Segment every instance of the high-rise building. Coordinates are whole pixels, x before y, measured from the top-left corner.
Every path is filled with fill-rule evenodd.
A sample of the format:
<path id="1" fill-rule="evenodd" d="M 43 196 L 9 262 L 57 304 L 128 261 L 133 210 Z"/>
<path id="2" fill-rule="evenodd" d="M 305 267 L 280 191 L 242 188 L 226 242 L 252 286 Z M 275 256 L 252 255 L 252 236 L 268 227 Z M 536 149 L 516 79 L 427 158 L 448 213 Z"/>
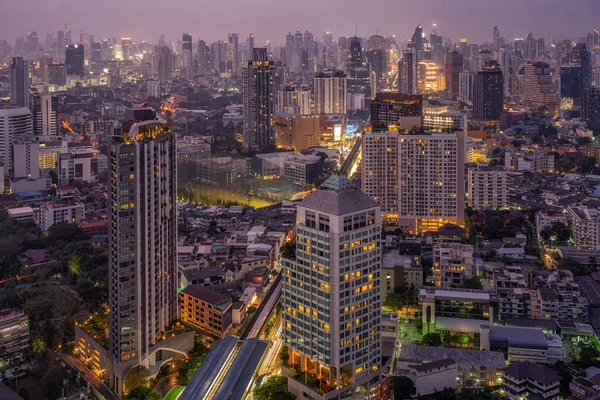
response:
<path id="1" fill-rule="evenodd" d="M 64 64 L 50 64 L 46 66 L 46 71 L 47 77 L 46 82 L 48 85 L 65 86 L 66 84 L 66 70 Z"/>
<path id="2" fill-rule="evenodd" d="M 507 184 L 508 176 L 508 172 L 503 166 L 490 166 L 483 164 L 478 164 L 477 167 L 468 168 L 468 205 L 474 209 L 490 209 L 497 210 L 508 206 L 508 188 Z"/>
<path id="3" fill-rule="evenodd" d="M 362 161 L 362 187 L 364 192 L 379 202 L 385 222 L 389 225 L 395 225 L 412 234 L 435 231 L 445 223 L 464 225 L 464 167 L 466 155 L 465 132 L 425 134 L 401 134 L 397 131 L 380 132 L 374 131 L 363 134 Z"/>
<path id="4" fill-rule="evenodd" d="M 72 43 L 71 27 L 69 23 L 66 23 L 65 25 L 64 36 L 64 45 L 66 45 L 67 46 L 72 44 L 73 42 Z"/>
<path id="5" fill-rule="evenodd" d="M 59 106 L 58 97 L 46 93 L 41 95 L 36 92 L 33 93 L 31 110 L 33 121 L 33 133 L 37 136 L 43 136 L 58 135 L 60 131 Z"/>
<path id="6" fill-rule="evenodd" d="M 196 47 L 196 53 L 195 58 L 196 56 L 197 71 L 199 74 L 203 74 L 209 72 L 211 68 L 210 63 L 210 53 L 209 48 L 204 40 L 198 40 Z"/>
<path id="7" fill-rule="evenodd" d="M 276 109 L 276 94 L 274 84 L 275 67 L 273 62 L 269 60 L 265 48 L 254 48 L 252 60 L 247 63 L 243 70 L 243 83 L 242 87 L 243 97 L 243 148 L 248 151 L 257 151 L 268 145 L 276 144 L 274 121 L 274 116 Z"/>
<path id="8" fill-rule="evenodd" d="M 587 122 L 588 128 L 593 129 L 597 134 L 600 129 L 600 88 L 590 88 L 584 92 L 582 114 L 583 119 Z"/>
<path id="9" fill-rule="evenodd" d="M 305 85 L 285 85 L 279 88 L 278 94 L 277 111 L 286 113 L 303 115 L 307 115 L 311 114 L 310 88 Z"/>
<path id="10" fill-rule="evenodd" d="M 2 160 L 4 160 L 5 172 L 8 172 L 9 166 L 11 165 L 10 148 L 10 139 L 12 136 L 19 137 L 30 137 L 33 133 L 33 124 L 31 111 L 26 107 L 21 107 L 19 108 L 0 108 L 0 164 L 2 164 Z"/>
<path id="11" fill-rule="evenodd" d="M 292 69 L 293 58 L 294 50 L 294 43 L 295 39 L 294 35 L 290 32 L 286 35 L 285 52 L 285 63 L 289 71 L 293 70 Z"/>
<path id="12" fill-rule="evenodd" d="M 558 102 L 558 83 L 553 81 L 549 65 L 543 62 L 525 63 L 524 70 L 524 93 L 523 100 L 525 104 L 536 107 L 544 106 L 549 107 L 557 106 Z"/>
<path id="13" fill-rule="evenodd" d="M 449 98 L 451 99 L 455 99 L 459 96 L 460 80 L 460 74 L 463 70 L 463 55 L 457 52 L 453 52 L 445 54 L 445 65 L 444 69 L 445 75 L 446 90 Z"/>
<path id="14" fill-rule="evenodd" d="M 470 71 L 464 71 L 459 74 L 459 86 L 458 99 L 464 102 L 473 102 L 473 93 L 475 84 L 475 80 L 477 76 L 477 73 Z"/>
<path id="15" fill-rule="evenodd" d="M 580 84 L 582 93 L 586 90 L 592 86 L 592 62 L 591 53 L 587 49 L 586 44 L 582 43 L 578 43 L 571 51 L 571 63 L 581 66 L 581 80 Z"/>
<path id="16" fill-rule="evenodd" d="M 387 92 L 383 93 L 378 93 L 375 98 L 371 103 L 371 124 L 374 130 L 381 130 L 386 131 L 394 128 L 397 129 L 410 130 L 414 127 L 419 128 L 422 126 L 422 117 L 423 103 L 421 95 L 413 95 L 398 93 L 392 93 Z"/>
<path id="17" fill-rule="evenodd" d="M 98 62 L 102 61 L 102 53 L 101 44 L 97 42 L 92 42 L 90 46 L 91 46 L 91 50 L 90 59 L 93 62 Z"/>
<path id="18" fill-rule="evenodd" d="M 193 47 L 192 35 L 188 33 L 184 33 L 182 36 L 182 76 L 186 79 L 191 81 L 194 77 Z"/>
<path id="19" fill-rule="evenodd" d="M 11 103 L 19 107 L 29 107 L 30 95 L 29 63 L 21 57 L 13 57 L 10 70 L 10 87 Z"/>
<path id="20" fill-rule="evenodd" d="M 10 152 L 10 166 L 9 175 L 11 180 L 26 179 L 36 180 L 40 178 L 39 155 L 40 143 L 32 136 L 15 136 L 11 135 Z"/>
<path id="21" fill-rule="evenodd" d="M 156 46 L 155 52 L 157 53 L 157 73 L 159 81 L 170 81 L 173 68 L 172 57 L 172 52 L 167 45 L 161 46 Z"/>
<path id="22" fill-rule="evenodd" d="M 283 343 L 288 351 L 291 364 L 300 365 L 301 371 L 309 375 L 318 375 L 323 382 L 319 392 L 302 383 L 302 379 L 288 378 L 288 390 L 299 399 L 327 399 L 327 392 L 336 390 L 336 398 L 345 398 L 361 392 L 371 398 L 380 378 L 381 358 L 381 322 L 380 277 L 381 270 L 380 217 L 380 206 L 343 176 L 333 175 L 314 192 L 310 194 L 297 206 L 296 223 L 296 249 L 295 260 L 283 258 L 283 289 L 282 294 L 283 316 Z"/>
<path id="23" fill-rule="evenodd" d="M 398 92 L 406 94 L 417 94 L 417 71 L 416 54 L 414 48 L 407 51 L 404 51 L 401 59 L 398 63 Z"/>
<path id="24" fill-rule="evenodd" d="M 579 103 L 583 97 L 582 84 L 581 86 L 582 78 L 582 71 L 580 66 L 574 65 L 563 65 L 560 69 L 560 95 L 561 99 L 571 99 L 575 102 L 579 99 Z"/>
<path id="25" fill-rule="evenodd" d="M 122 393 L 124 376 L 133 366 L 144 365 L 152 370 L 174 355 L 169 349 L 159 345 L 162 336 L 171 322 L 177 318 L 177 267 L 176 154 L 175 135 L 168 130 L 164 120 L 137 121 L 123 136 L 114 136 L 111 148 L 110 232 L 109 241 L 109 304 L 111 312 L 109 318 L 109 346 L 111 358 L 111 380 L 117 393 Z"/>
<path id="26" fill-rule="evenodd" d="M 133 56 L 131 48 L 132 44 L 132 40 L 128 37 L 125 37 L 121 39 L 122 59 L 125 60 L 130 60 Z"/>
<path id="27" fill-rule="evenodd" d="M 473 93 L 473 119 L 485 121 L 498 121 L 503 108 L 503 80 L 502 71 L 497 62 L 491 61 L 484 66 L 482 70 L 477 73 L 474 84 Z"/>
<path id="28" fill-rule="evenodd" d="M 275 119 L 276 143 L 277 147 L 289 150 L 293 150 L 299 153 L 313 146 L 318 146 L 321 142 L 321 124 L 319 115 L 303 115 L 284 113 L 277 113 Z"/>
<path id="29" fill-rule="evenodd" d="M 228 42 L 231 46 L 233 53 L 233 70 L 234 74 L 238 74 L 240 71 L 240 63 L 239 40 L 239 35 L 236 33 L 230 33 L 228 36 Z"/>
<path id="30" fill-rule="evenodd" d="M 416 58 L 415 63 L 417 64 L 423 60 L 424 52 L 424 44 L 423 29 L 420 23 L 415 29 L 408 46 L 412 49 L 414 49 L 414 53 L 416 54 Z"/>
<path id="31" fill-rule="evenodd" d="M 314 114 L 346 114 L 347 78 L 343 71 L 334 69 L 317 72 L 314 77 Z"/>
<path id="32" fill-rule="evenodd" d="M 348 93 L 365 93 L 365 100 L 370 100 L 372 95 L 370 75 L 369 67 L 366 62 L 366 58 L 363 52 L 361 39 L 355 36 L 350 39 L 350 57 L 346 65 L 346 71 L 348 78 Z"/>
<path id="33" fill-rule="evenodd" d="M 76 44 L 74 45 L 69 45 L 66 47 L 65 60 L 66 75 L 75 75 L 80 76 L 84 75 L 84 45 L 80 44 Z"/>

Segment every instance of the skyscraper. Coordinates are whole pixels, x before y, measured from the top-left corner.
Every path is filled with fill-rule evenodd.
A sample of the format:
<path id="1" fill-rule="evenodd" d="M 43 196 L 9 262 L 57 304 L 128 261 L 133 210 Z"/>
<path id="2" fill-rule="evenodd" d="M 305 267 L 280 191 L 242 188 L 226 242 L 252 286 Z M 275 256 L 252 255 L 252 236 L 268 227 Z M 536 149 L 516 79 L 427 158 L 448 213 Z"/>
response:
<path id="1" fill-rule="evenodd" d="M 473 102 L 473 93 L 475 85 L 475 81 L 477 76 L 477 73 L 470 71 L 464 71 L 459 74 L 459 87 L 458 100 L 465 102 Z"/>
<path id="2" fill-rule="evenodd" d="M 47 93 L 39 95 L 40 103 L 39 117 L 34 111 L 34 124 L 36 128 L 35 134 L 44 136 L 53 135 L 58 135 L 60 132 L 60 127 L 59 108 L 58 97 L 57 97 Z M 41 119 L 41 125 L 39 123 Z"/>
<path id="3" fill-rule="evenodd" d="M 455 51 L 456 52 L 447 53 L 445 56 L 445 69 L 444 67 L 445 75 L 446 89 L 449 99 L 457 99 L 459 92 L 460 74 L 463 70 L 463 55 Z"/>
<path id="4" fill-rule="evenodd" d="M 590 88 L 585 91 L 583 100 L 582 115 L 583 119 L 587 122 L 588 128 L 593 129 L 595 134 L 597 134 L 600 132 L 600 88 Z"/>
<path id="5" fill-rule="evenodd" d="M 228 41 L 232 48 L 233 54 L 233 70 L 234 74 L 238 74 L 240 69 L 240 65 L 239 40 L 239 35 L 236 33 L 230 33 L 228 36 Z"/>
<path id="6" fill-rule="evenodd" d="M 156 46 L 155 51 L 157 54 L 157 73 L 159 81 L 169 81 L 171 78 L 171 74 L 173 69 L 172 62 L 172 52 L 168 46 L 164 45 L 160 46 Z"/>
<path id="7" fill-rule="evenodd" d="M 563 65 L 560 69 L 560 96 L 562 100 L 568 98 L 580 104 L 583 97 L 582 84 L 582 70 L 580 66 L 574 65 Z"/>
<path id="8" fill-rule="evenodd" d="M 360 392 L 369 396 L 379 380 L 381 363 L 381 314 L 380 285 L 381 256 L 380 233 L 380 210 L 379 205 L 343 176 L 333 175 L 314 192 L 308 195 L 297 207 L 296 222 L 296 251 L 295 260 L 283 258 L 283 342 L 289 353 L 290 363 L 300 365 L 302 373 L 309 375 L 318 375 L 324 382 L 320 388 L 322 394 L 301 383 L 302 379 L 288 378 L 288 390 L 300 399 L 313 398 L 318 399 L 325 398 L 328 391 L 341 390 L 335 398 L 349 398 Z"/>
<path id="9" fill-rule="evenodd" d="M 523 100 L 525 104 L 536 107 L 545 106 L 553 107 L 558 105 L 558 87 L 557 82 L 553 82 L 549 65 L 541 62 L 524 64 L 524 93 Z"/>
<path id="10" fill-rule="evenodd" d="M 120 394 L 123 389 L 123 377 L 133 366 L 144 365 L 151 369 L 173 356 L 169 349 L 157 345 L 171 322 L 177 318 L 177 267 L 176 155 L 175 135 L 169 131 L 164 120 L 155 119 L 129 123 L 122 136 L 114 136 L 111 146 L 110 236 L 109 241 L 109 322 L 111 366 L 111 377 L 115 390 Z"/>
<path id="11" fill-rule="evenodd" d="M 242 88 L 243 100 L 243 146 L 246 151 L 256 151 L 260 150 L 266 146 L 275 144 L 274 114 L 276 110 L 276 95 L 274 79 L 275 69 L 273 62 L 268 59 L 266 49 L 264 48 L 254 48 L 252 52 L 253 56 L 252 61 L 248 61 L 247 65 L 243 68 L 243 84 Z"/>
<path id="12" fill-rule="evenodd" d="M 73 42 L 72 43 L 71 27 L 69 23 L 66 23 L 65 25 L 64 38 L 64 45 L 71 45 Z"/>
<path id="13" fill-rule="evenodd" d="M 92 42 L 91 45 L 91 51 L 90 60 L 96 62 L 102 61 L 102 53 L 101 44 L 97 42 Z"/>
<path id="14" fill-rule="evenodd" d="M 29 65 L 27 61 L 24 61 L 22 57 L 13 57 L 10 70 L 11 98 L 11 103 L 19 107 L 29 107 L 30 95 L 29 91 L 30 87 L 29 72 Z"/>
<path id="15" fill-rule="evenodd" d="M 415 63 L 417 64 L 423 60 L 424 47 L 423 32 L 422 24 L 418 24 L 411 38 L 411 40 L 408 46 L 415 50 L 416 58 Z"/>
<path id="16" fill-rule="evenodd" d="M 347 78 L 343 71 L 335 69 L 317 72 L 314 77 L 314 114 L 346 114 Z"/>
<path id="17" fill-rule="evenodd" d="M 69 45 L 66 47 L 65 60 L 66 74 L 71 75 L 84 76 L 84 46 L 81 44 L 76 44 L 74 45 Z"/>
<path id="18" fill-rule="evenodd" d="M 284 85 L 278 90 L 277 111 L 291 114 L 306 115 L 312 114 L 311 113 L 310 90 L 308 86 L 296 85 Z"/>
<path id="19" fill-rule="evenodd" d="M 290 32 L 286 35 L 285 52 L 285 63 L 288 69 L 288 71 L 292 71 L 292 67 L 294 50 L 294 42 L 295 38 L 294 35 Z"/>
<path id="20" fill-rule="evenodd" d="M 346 70 L 348 78 L 348 93 L 365 93 L 365 99 L 371 99 L 371 92 L 370 73 L 362 48 L 361 39 L 355 36 L 350 39 L 350 57 L 346 65 Z"/>
<path id="21" fill-rule="evenodd" d="M 132 57 L 131 48 L 132 42 L 131 38 L 127 37 L 125 37 L 121 39 L 122 57 L 123 60 L 130 60 Z"/>
<path id="22" fill-rule="evenodd" d="M 411 94 L 417 94 L 417 72 L 416 53 L 414 49 L 407 50 L 409 51 L 404 51 L 401 59 L 398 63 L 398 90 L 400 93 Z"/>
<path id="23" fill-rule="evenodd" d="M 478 72 L 475 78 L 473 93 L 473 119 L 484 121 L 498 121 L 503 108 L 503 78 L 501 69 L 497 62 L 493 61 L 486 64 L 481 71 Z"/>
<path id="24" fill-rule="evenodd" d="M 194 76 L 193 53 L 193 46 L 192 35 L 188 33 L 184 33 L 182 36 L 182 68 L 183 66 L 182 76 L 188 80 L 192 80 Z"/>

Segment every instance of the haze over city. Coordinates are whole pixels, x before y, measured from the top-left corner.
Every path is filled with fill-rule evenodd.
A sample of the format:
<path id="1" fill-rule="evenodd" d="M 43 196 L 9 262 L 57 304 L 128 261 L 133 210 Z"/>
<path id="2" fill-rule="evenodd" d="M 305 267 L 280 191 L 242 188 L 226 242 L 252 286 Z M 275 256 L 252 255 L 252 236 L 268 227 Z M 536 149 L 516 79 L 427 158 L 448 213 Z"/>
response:
<path id="1" fill-rule="evenodd" d="M 176 40 L 183 30 L 210 42 L 217 40 L 232 32 L 238 32 L 242 36 L 249 32 L 255 32 L 259 44 L 269 39 L 274 44 L 280 44 L 288 31 L 309 30 L 320 36 L 321 31 L 331 30 L 336 36 L 353 35 L 357 24 L 359 37 L 375 34 L 396 35 L 399 40 L 408 39 L 418 22 L 428 29 L 434 23 L 454 41 L 464 37 L 474 42 L 491 40 L 490 27 L 497 25 L 512 39 L 525 36 L 525 32 L 532 32 L 538 37 L 560 39 L 575 36 L 593 26 L 600 14 L 600 2 L 593 0 L 507 0 L 503 1 L 481 0 L 377 0 L 370 2 L 358 0 L 305 0 L 301 1 L 255 0 L 251 1 L 239 0 L 229 2 L 176 0 L 165 1 L 151 0 L 27 0 L 20 2 L 4 2 L 3 17 L 0 26 L 0 37 L 8 39 L 35 29 L 40 33 L 55 32 L 63 27 L 65 22 L 70 23 L 74 31 L 84 30 L 98 36 L 132 37 L 138 42 L 144 39 L 153 43 L 161 33 L 169 40 Z"/>

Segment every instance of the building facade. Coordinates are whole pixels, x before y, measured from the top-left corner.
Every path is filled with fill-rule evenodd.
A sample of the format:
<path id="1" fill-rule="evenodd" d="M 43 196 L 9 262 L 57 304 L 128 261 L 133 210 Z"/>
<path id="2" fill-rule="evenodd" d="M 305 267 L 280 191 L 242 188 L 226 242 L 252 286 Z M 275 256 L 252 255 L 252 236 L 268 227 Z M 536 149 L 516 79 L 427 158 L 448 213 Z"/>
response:
<path id="1" fill-rule="evenodd" d="M 507 187 L 508 171 L 502 167 L 491 167 L 487 165 L 478 164 L 477 166 L 468 169 L 468 202 L 469 206 L 475 209 L 490 209 L 497 210 L 508 206 L 508 185 Z"/>
<path id="2" fill-rule="evenodd" d="M 343 71 L 334 69 L 317 72 L 314 77 L 314 114 L 346 114 L 347 78 Z"/>

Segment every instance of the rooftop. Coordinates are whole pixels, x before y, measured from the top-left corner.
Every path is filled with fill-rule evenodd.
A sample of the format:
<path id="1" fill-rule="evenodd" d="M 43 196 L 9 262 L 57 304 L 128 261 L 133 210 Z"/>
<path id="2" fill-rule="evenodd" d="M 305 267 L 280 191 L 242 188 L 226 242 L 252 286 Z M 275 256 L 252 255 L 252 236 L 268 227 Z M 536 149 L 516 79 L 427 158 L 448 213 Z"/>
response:
<path id="1" fill-rule="evenodd" d="M 488 367 L 502 369 L 505 365 L 505 361 L 503 353 L 494 351 L 483 351 L 454 348 L 422 346 L 412 343 L 402 345 L 401 350 L 400 359 L 404 361 L 412 361 L 423 362 L 438 361 L 446 359 L 453 359 L 457 364 Z"/>
<path id="2" fill-rule="evenodd" d="M 525 361 L 512 364 L 502 370 L 505 374 L 513 377 L 519 380 L 529 378 L 544 385 L 548 385 L 559 382 L 561 377 L 548 367 L 538 365 L 529 361 Z"/>
<path id="3" fill-rule="evenodd" d="M 190 285 L 181 291 L 182 294 L 190 295 L 191 296 L 212 304 L 221 304 L 229 301 L 230 302 L 232 301 L 230 296 L 216 292 L 202 286 L 198 285 Z"/>

